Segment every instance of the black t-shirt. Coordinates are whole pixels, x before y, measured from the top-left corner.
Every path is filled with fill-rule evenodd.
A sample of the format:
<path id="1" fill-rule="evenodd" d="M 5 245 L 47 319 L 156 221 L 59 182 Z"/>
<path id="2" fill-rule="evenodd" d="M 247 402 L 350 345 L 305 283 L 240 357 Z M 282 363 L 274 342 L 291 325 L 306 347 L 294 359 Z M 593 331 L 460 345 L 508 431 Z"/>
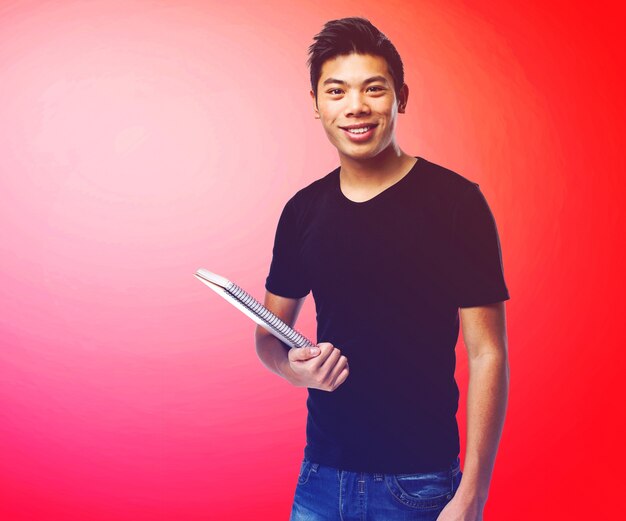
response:
<path id="1" fill-rule="evenodd" d="M 459 437 L 456 416 L 459 392 L 454 378 L 455 347 L 459 332 L 458 308 L 488 304 L 510 299 L 504 278 L 499 239 L 494 218 L 477 183 L 420 157 L 407 175 L 371 199 L 354 203 L 341 193 L 338 168 L 297 192 L 286 204 L 278 221 L 271 264 L 265 287 L 273 294 L 298 299 L 312 291 L 316 306 L 317 342 L 330 342 L 347 357 L 350 369 L 348 379 L 333 392 L 308 388 L 305 458 L 344 470 L 387 473 L 425 472 L 447 468 L 459 454 Z"/>

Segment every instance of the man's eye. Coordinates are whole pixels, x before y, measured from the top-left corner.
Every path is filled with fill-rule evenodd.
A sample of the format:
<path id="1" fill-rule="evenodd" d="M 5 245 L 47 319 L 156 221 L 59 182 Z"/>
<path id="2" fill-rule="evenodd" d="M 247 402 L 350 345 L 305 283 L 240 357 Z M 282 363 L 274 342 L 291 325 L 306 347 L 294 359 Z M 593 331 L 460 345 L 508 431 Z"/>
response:
<path id="1" fill-rule="evenodd" d="M 332 89 L 328 91 L 327 92 L 332 95 L 339 94 L 341 93 L 341 89 Z"/>
<path id="2" fill-rule="evenodd" d="M 372 87 L 368 87 L 368 89 L 377 89 L 375 90 L 380 91 L 385 90 L 381 87 L 377 86 L 370 86 Z"/>

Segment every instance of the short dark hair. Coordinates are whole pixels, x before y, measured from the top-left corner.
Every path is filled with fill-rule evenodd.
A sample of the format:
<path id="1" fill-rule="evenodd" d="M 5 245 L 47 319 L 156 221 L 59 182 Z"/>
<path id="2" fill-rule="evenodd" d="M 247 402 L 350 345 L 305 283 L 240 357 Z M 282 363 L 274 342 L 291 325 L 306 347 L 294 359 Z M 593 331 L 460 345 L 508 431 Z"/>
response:
<path id="1" fill-rule="evenodd" d="M 340 55 L 348 55 L 354 53 L 376 55 L 385 59 L 394 82 L 394 90 L 399 97 L 401 87 L 404 83 L 404 69 L 400 55 L 391 41 L 368 20 L 361 17 L 349 17 L 326 22 L 322 30 L 314 37 L 315 43 L 311 44 L 308 50 L 309 56 L 306 64 L 310 69 L 311 86 L 317 101 L 317 87 L 323 63 L 328 60 Z"/>

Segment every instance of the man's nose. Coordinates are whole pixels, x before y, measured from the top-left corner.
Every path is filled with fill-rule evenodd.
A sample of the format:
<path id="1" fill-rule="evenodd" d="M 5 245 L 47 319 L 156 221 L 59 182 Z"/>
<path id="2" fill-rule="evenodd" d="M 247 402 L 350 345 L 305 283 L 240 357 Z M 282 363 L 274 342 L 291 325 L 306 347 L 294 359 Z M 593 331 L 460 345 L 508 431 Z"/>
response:
<path id="1" fill-rule="evenodd" d="M 360 92 L 356 91 L 351 91 L 353 92 L 347 94 L 346 116 L 353 115 L 358 115 L 369 112 L 369 107 L 366 100 L 364 95 Z"/>

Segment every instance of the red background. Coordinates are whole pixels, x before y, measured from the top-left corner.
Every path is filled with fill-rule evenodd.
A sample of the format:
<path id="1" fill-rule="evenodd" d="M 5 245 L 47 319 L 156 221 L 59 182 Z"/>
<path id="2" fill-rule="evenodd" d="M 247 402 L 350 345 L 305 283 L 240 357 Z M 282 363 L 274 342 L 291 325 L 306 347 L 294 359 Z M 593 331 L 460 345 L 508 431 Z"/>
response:
<path id="1" fill-rule="evenodd" d="M 255 354 L 252 323 L 192 276 L 200 266 L 222 274 L 262 299 L 278 215 L 289 196 L 338 165 L 337 155 L 311 111 L 305 49 L 327 19 L 358 15 L 367 17 L 393 40 L 404 60 L 410 93 L 407 113 L 400 116 L 398 138 L 403 150 L 446 166 L 479 183 L 497 220 L 511 300 L 507 304 L 511 378 L 509 409 L 484 519 L 609 519 L 617 509 L 624 456 L 624 399 L 620 396 L 625 352 L 618 327 L 624 311 L 623 178 L 624 172 L 623 15 L 614 4 L 499 2 L 348 2 L 279 0 L 267 3 L 178 1 L 0 2 L 0 251 L 0 518 L 13 520 L 123 520 L 287 519 L 305 441 L 306 389 L 294 388 L 264 368 Z M 467 358 L 459 340 L 457 378 L 463 396 L 458 415 L 464 443 Z M 297 327 L 315 340 L 314 306 L 309 295 Z"/>

